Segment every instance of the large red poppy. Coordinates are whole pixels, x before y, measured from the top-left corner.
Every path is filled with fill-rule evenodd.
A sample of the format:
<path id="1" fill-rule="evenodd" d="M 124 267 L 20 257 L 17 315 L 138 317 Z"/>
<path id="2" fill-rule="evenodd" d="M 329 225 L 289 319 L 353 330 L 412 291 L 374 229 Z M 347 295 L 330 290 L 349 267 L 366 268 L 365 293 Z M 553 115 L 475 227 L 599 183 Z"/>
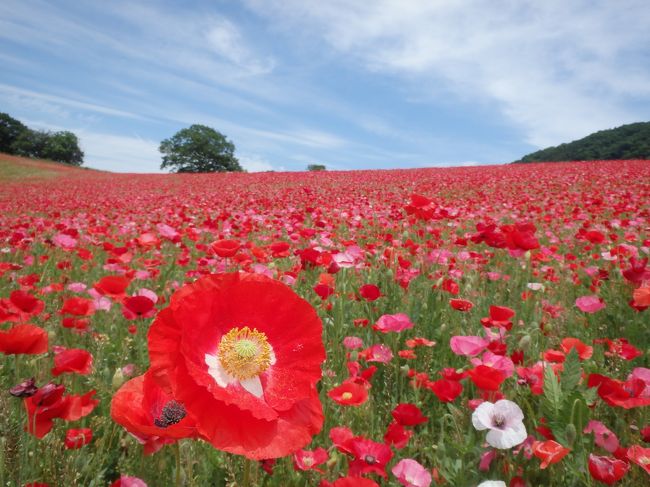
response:
<path id="1" fill-rule="evenodd" d="M 321 428 L 323 420 L 322 409 L 315 386 L 321 376 L 321 365 L 325 358 L 321 322 L 313 308 L 285 285 L 262 275 L 233 273 L 207 276 L 181 288 L 172 296 L 169 306 L 158 315 L 150 329 L 148 338 L 152 373 L 160 385 L 182 404 L 195 419 L 198 432 L 216 448 L 255 459 L 276 458 L 290 454 L 306 445 Z"/>

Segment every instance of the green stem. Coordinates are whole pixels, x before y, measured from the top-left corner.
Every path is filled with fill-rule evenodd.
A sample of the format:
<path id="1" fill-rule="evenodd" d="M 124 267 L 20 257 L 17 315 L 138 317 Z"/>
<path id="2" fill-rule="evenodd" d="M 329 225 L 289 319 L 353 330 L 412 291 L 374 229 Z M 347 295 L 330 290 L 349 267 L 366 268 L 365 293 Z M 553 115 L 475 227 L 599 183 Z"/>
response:
<path id="1" fill-rule="evenodd" d="M 181 487 L 181 458 L 179 440 L 174 445 L 174 451 L 176 468 L 175 477 L 175 487 Z"/>

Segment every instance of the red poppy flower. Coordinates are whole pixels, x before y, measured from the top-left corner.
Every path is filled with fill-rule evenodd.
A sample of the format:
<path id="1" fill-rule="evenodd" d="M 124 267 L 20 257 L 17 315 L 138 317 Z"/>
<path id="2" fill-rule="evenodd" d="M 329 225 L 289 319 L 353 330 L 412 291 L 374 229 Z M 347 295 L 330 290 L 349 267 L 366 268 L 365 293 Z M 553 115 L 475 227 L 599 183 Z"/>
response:
<path id="1" fill-rule="evenodd" d="M 0 331 L 0 352 L 8 355 L 23 354 L 39 354 L 48 352 L 48 335 L 45 330 L 37 326 L 29 324 L 16 325 L 7 331 Z"/>
<path id="2" fill-rule="evenodd" d="M 541 469 L 545 469 L 551 464 L 555 464 L 562 460 L 570 451 L 570 449 L 564 447 L 555 441 L 551 440 L 548 440 L 543 442 L 539 441 L 534 442 L 532 448 L 533 454 L 542 461 L 540 467 Z"/>
<path id="3" fill-rule="evenodd" d="M 609 457 L 590 454 L 588 461 L 588 468 L 590 473 L 593 478 L 608 485 L 612 485 L 624 477 L 629 469 L 629 464 L 624 461 Z"/>
<path id="4" fill-rule="evenodd" d="M 35 394 L 23 400 L 28 416 L 25 430 L 39 438 L 44 437 L 53 428 L 53 420 L 58 418 L 70 421 L 75 421 L 89 414 L 100 401 L 91 399 L 96 391 L 92 391 L 82 396 L 76 396 L 72 395 L 64 396 L 65 386 L 49 383 L 37 390 Z"/>
<path id="5" fill-rule="evenodd" d="M 124 276 L 105 276 L 98 281 L 94 286 L 94 289 L 101 294 L 118 300 L 124 298 L 126 290 L 129 285 L 131 280 Z"/>
<path id="6" fill-rule="evenodd" d="M 376 300 L 381 297 L 381 293 L 379 289 L 376 285 L 370 284 L 366 284 L 360 287 L 359 292 L 360 296 L 366 300 L 371 302 Z"/>
<path id="7" fill-rule="evenodd" d="M 323 473 L 323 471 L 315 467 L 326 462 L 329 457 L 327 452 L 324 448 L 320 447 L 312 451 L 301 449 L 293 454 L 293 458 L 294 470 L 303 471 L 314 470 Z"/>
<path id="8" fill-rule="evenodd" d="M 628 409 L 650 405 L 650 397 L 644 396 L 643 393 L 646 387 L 646 383 L 637 378 L 631 377 L 628 381 L 624 382 L 609 378 L 600 374 L 590 374 L 588 380 L 588 388 L 597 387 L 599 396 L 609 405 L 622 407 Z"/>
<path id="9" fill-rule="evenodd" d="M 501 306 L 496 306 L 492 305 L 489 309 L 489 318 L 481 318 L 481 323 L 485 328 L 495 327 L 510 330 L 513 325 L 510 319 L 515 315 L 515 311 L 507 307 Z"/>
<path id="10" fill-rule="evenodd" d="M 220 257 L 226 258 L 233 257 L 240 249 L 241 245 L 238 241 L 234 240 L 223 239 L 213 242 L 210 246 L 211 250 Z"/>
<path id="11" fill-rule="evenodd" d="M 11 310 L 18 315 L 18 321 L 26 321 L 32 317 L 41 313 L 44 308 L 44 302 L 36 298 L 28 292 L 21 290 L 15 290 L 10 295 L 9 302 L 11 306 Z"/>
<path id="12" fill-rule="evenodd" d="M 64 442 L 66 449 L 76 449 L 80 448 L 89 443 L 92 439 L 93 434 L 91 429 L 87 428 L 80 429 L 67 429 L 66 436 Z"/>
<path id="13" fill-rule="evenodd" d="M 396 421 L 390 423 L 384 436 L 384 441 L 387 445 L 391 445 L 397 449 L 401 449 L 405 447 L 410 439 L 414 435 L 413 431 L 407 429 L 402 425 Z"/>
<path id="14" fill-rule="evenodd" d="M 638 445 L 632 445 L 627 451 L 626 455 L 629 460 L 635 463 L 642 468 L 650 475 L 650 448 L 644 448 Z"/>
<path id="15" fill-rule="evenodd" d="M 422 414 L 421 410 L 415 405 L 407 403 L 403 403 L 396 406 L 391 413 L 396 422 L 404 426 L 412 426 L 421 424 L 427 422 L 428 418 Z"/>
<path id="16" fill-rule="evenodd" d="M 332 485 L 334 487 L 379 487 L 379 485 L 375 482 L 373 480 L 362 477 L 354 476 L 347 476 L 336 480 Z"/>
<path id="17" fill-rule="evenodd" d="M 184 406 L 188 413 L 195 418 L 197 431 L 216 448 L 256 459 L 276 458 L 287 455 L 306 445 L 323 425 L 322 409 L 315 386 L 321 376 L 321 364 L 326 356 L 322 342 L 322 325 L 313 308 L 284 284 L 261 275 L 232 273 L 207 276 L 181 288 L 172 297 L 169 306 L 159 313 L 149 331 L 149 349 L 152 373 L 159 384 Z"/>
<path id="18" fill-rule="evenodd" d="M 66 349 L 62 347 L 55 351 L 54 362 L 54 366 L 51 371 L 55 377 L 64 373 L 75 373 L 83 375 L 87 375 L 91 373 L 92 369 L 93 358 L 89 351 L 81 349 Z"/>
<path id="19" fill-rule="evenodd" d="M 451 299 L 449 302 L 452 308 L 459 311 L 463 312 L 467 312 L 471 310 L 473 307 L 473 303 L 467 300 L 461 299 Z"/>
<path id="20" fill-rule="evenodd" d="M 154 302 L 148 297 L 140 295 L 135 295 L 137 296 L 126 297 L 123 302 L 123 307 L 122 311 L 123 315 L 126 319 L 131 320 L 142 318 L 149 318 L 155 315 Z"/>
<path id="21" fill-rule="evenodd" d="M 385 478 L 388 476 L 385 470 L 387 464 L 393 456 L 393 452 L 391 451 L 390 447 L 383 443 L 378 443 L 362 437 L 354 437 L 348 443 L 354 459 L 349 463 L 349 472 L 351 476 L 357 476 L 364 475 L 368 473 L 375 473 Z"/>
<path id="22" fill-rule="evenodd" d="M 334 388 L 328 392 L 328 396 L 338 404 L 350 406 L 359 406 L 367 401 L 368 397 L 368 393 L 366 387 L 363 386 L 351 381 L 347 381 L 342 384 Z"/>
<path id="23" fill-rule="evenodd" d="M 488 391 L 497 391 L 500 387 L 501 383 L 505 380 L 506 376 L 504 373 L 497 369 L 484 365 L 480 365 L 468 371 L 468 374 L 473 383 L 480 389 Z"/>
<path id="24" fill-rule="evenodd" d="M 150 373 L 130 379 L 114 395 L 111 404 L 111 416 L 115 422 L 121 425 L 144 445 L 144 454 L 151 454 L 158 450 L 168 443 L 172 443 L 178 439 L 197 436 L 193 418 L 188 416 L 183 405 L 175 400 L 156 383 Z"/>
<path id="25" fill-rule="evenodd" d="M 460 382 L 453 380 L 441 379 L 427 384 L 427 388 L 433 392 L 441 402 L 452 402 L 463 392 L 463 386 Z"/>
<path id="26" fill-rule="evenodd" d="M 341 426 L 332 428 L 329 433 L 329 437 L 335 447 L 340 451 L 347 454 L 352 454 L 352 453 L 348 445 L 349 441 L 354 437 L 352 430 L 347 427 Z"/>
<path id="27" fill-rule="evenodd" d="M 78 316 L 90 316 L 95 312 L 95 308 L 94 304 L 92 300 L 79 297 L 73 297 L 66 299 L 60 311 L 61 314 L 68 314 Z"/>

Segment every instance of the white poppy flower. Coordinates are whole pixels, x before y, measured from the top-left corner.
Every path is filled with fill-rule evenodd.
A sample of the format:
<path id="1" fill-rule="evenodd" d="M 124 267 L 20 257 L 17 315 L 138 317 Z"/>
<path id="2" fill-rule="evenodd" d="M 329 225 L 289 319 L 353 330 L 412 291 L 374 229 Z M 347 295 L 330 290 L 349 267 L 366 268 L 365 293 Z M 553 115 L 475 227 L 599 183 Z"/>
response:
<path id="1" fill-rule="evenodd" d="M 476 487 L 507 487 L 505 482 L 501 481 L 485 481 L 480 484 Z"/>
<path id="2" fill-rule="evenodd" d="M 481 403 L 472 414 L 472 423 L 477 430 L 489 430 L 486 439 L 489 445 L 495 448 L 502 449 L 508 449 L 520 444 L 527 438 L 527 433 L 523 422 L 524 416 L 522 411 L 518 405 L 511 401 L 507 400 L 500 400 L 495 403 L 487 402 Z M 494 485 L 500 485 L 498 482 Z"/>

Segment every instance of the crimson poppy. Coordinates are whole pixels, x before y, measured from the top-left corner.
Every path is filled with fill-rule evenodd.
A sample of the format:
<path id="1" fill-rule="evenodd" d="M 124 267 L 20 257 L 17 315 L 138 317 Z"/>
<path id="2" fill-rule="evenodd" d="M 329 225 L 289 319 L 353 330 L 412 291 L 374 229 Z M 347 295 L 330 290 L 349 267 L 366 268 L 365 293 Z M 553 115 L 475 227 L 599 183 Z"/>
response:
<path id="1" fill-rule="evenodd" d="M 316 467 L 326 462 L 329 457 L 327 452 L 324 448 L 320 447 L 312 451 L 301 449 L 293 454 L 293 459 L 294 469 L 298 471 L 303 471 L 314 470 L 321 473 L 324 472 Z"/>
<path id="2" fill-rule="evenodd" d="M 172 297 L 169 306 L 158 314 L 149 331 L 148 339 L 152 373 L 159 384 L 179 402 L 196 421 L 196 428 L 214 447 L 254 459 L 276 458 L 289 454 L 306 445 L 323 425 L 322 409 L 315 386 L 321 377 L 321 365 L 325 357 L 320 320 L 312 307 L 284 284 L 264 276 L 255 274 L 233 273 L 206 276 L 179 289 Z"/>
<path id="3" fill-rule="evenodd" d="M 533 454 L 542 461 L 540 466 L 541 470 L 547 468 L 549 465 L 557 463 L 563 459 L 571 450 L 552 440 L 548 440 L 543 442 L 537 441 L 532 445 Z"/>
<path id="4" fill-rule="evenodd" d="M 439 379 L 441 380 L 434 381 L 427 384 L 427 388 L 433 392 L 441 402 L 452 402 L 462 393 L 463 387 L 461 383 L 455 380 Z"/>
<path id="5" fill-rule="evenodd" d="M 401 403 L 394 408 L 391 413 L 395 421 L 404 426 L 415 426 L 427 422 L 428 418 L 424 416 L 419 408 L 413 404 L 405 403 Z"/>
<path id="6" fill-rule="evenodd" d="M 233 257 L 240 249 L 241 245 L 238 241 L 234 240 L 227 239 L 224 239 L 213 242 L 210 246 L 210 249 L 217 255 L 220 257 L 225 258 Z"/>
<path id="7" fill-rule="evenodd" d="M 364 298 L 367 301 L 371 302 L 376 300 L 381 297 L 381 293 L 379 289 L 376 285 L 370 284 L 365 284 L 360 287 L 359 292 L 360 296 Z"/>
<path id="8" fill-rule="evenodd" d="M 624 461 L 609 457 L 590 454 L 588 460 L 588 468 L 590 473 L 593 478 L 608 485 L 612 485 L 622 479 L 629 469 L 629 464 Z"/>
<path id="9" fill-rule="evenodd" d="M 354 458 L 349 465 L 349 472 L 351 476 L 355 476 L 364 475 L 368 473 L 375 473 L 385 478 L 388 476 L 385 470 L 387 463 L 393 458 L 393 453 L 388 445 L 383 443 L 379 443 L 363 437 L 355 437 L 347 442 Z"/>
<path id="10" fill-rule="evenodd" d="M 468 374 L 473 383 L 480 389 L 488 391 L 497 391 L 500 387 L 501 383 L 505 380 L 506 376 L 502 371 L 485 365 L 480 365 L 472 369 L 468 370 Z"/>
<path id="11" fill-rule="evenodd" d="M 111 402 L 111 417 L 143 444 L 145 454 L 151 454 L 158 450 L 168 443 L 172 443 L 178 439 L 197 436 L 193 418 L 187 415 L 184 406 L 163 390 L 154 380 L 150 372 L 127 381 L 115 394 Z"/>
<path id="12" fill-rule="evenodd" d="M 54 366 L 51 371 L 55 377 L 64 373 L 75 373 L 83 375 L 87 375 L 91 373 L 92 369 L 93 358 L 89 351 L 81 349 L 66 349 L 62 347 L 55 347 Z"/>
<path id="13" fill-rule="evenodd" d="M 451 299 L 449 302 L 452 308 L 459 311 L 463 312 L 467 312 L 471 310 L 473 307 L 473 303 L 467 300 L 461 299 Z"/>
<path id="14" fill-rule="evenodd" d="M 332 389 L 328 392 L 328 396 L 338 404 L 350 406 L 359 406 L 367 401 L 368 397 L 368 393 L 366 387 L 363 386 L 351 381 L 347 381 L 342 384 Z"/>
<path id="15" fill-rule="evenodd" d="M 77 449 L 82 447 L 87 444 L 92 440 L 93 435 L 91 429 L 87 428 L 83 428 L 79 429 L 67 429 L 64 442 L 66 449 Z"/>
<path id="16" fill-rule="evenodd" d="M 397 449 L 401 449 L 405 447 L 410 439 L 413 435 L 413 431 L 407 429 L 401 424 L 396 421 L 392 421 L 387 428 L 387 430 L 384 436 L 384 441 L 387 445 L 391 445 Z"/>
<path id="17" fill-rule="evenodd" d="M 29 324 L 22 324 L 14 326 L 6 331 L 0 331 L 0 351 L 6 355 L 27 354 L 39 354 L 48 352 L 48 335 L 45 330 L 37 326 Z"/>
<path id="18" fill-rule="evenodd" d="M 125 295 L 126 290 L 132 280 L 124 276 L 105 276 L 98 281 L 94 286 L 94 289 L 101 294 L 105 295 L 117 300 L 122 299 Z"/>

